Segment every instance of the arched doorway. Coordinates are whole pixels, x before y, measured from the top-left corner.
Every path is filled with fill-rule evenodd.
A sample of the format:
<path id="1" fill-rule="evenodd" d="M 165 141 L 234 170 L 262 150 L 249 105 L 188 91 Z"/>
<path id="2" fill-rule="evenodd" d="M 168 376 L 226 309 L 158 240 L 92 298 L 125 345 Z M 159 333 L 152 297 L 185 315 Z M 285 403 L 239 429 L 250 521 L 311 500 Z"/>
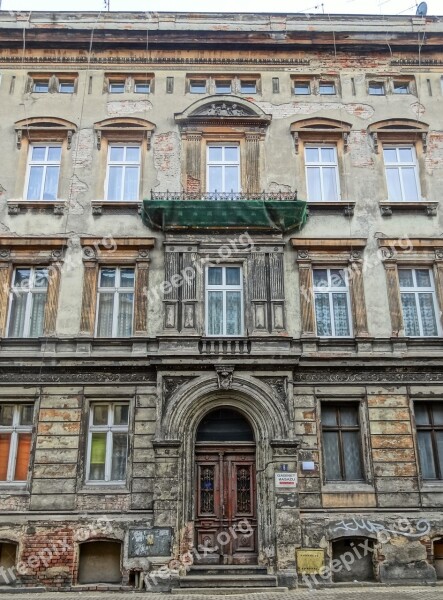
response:
<path id="1" fill-rule="evenodd" d="M 197 430 L 195 449 L 196 472 L 195 493 L 195 529 L 197 554 L 196 562 L 203 564 L 257 564 L 257 516 L 255 442 L 254 433 L 248 420 L 239 412 L 230 408 L 218 408 L 208 413 L 200 422 Z"/>

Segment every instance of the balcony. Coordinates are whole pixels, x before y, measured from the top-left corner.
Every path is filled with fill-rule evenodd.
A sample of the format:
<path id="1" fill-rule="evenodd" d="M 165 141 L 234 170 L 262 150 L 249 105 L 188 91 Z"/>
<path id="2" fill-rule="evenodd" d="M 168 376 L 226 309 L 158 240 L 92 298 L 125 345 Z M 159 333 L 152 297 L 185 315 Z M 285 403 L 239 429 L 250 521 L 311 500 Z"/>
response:
<path id="1" fill-rule="evenodd" d="M 277 232 L 284 233 L 301 229 L 307 221 L 307 202 L 297 200 L 297 193 L 263 192 L 255 194 L 219 193 L 194 194 L 183 192 L 151 192 L 151 198 L 143 201 L 142 220 L 150 228 L 170 232 L 233 230 L 264 232 Z"/>

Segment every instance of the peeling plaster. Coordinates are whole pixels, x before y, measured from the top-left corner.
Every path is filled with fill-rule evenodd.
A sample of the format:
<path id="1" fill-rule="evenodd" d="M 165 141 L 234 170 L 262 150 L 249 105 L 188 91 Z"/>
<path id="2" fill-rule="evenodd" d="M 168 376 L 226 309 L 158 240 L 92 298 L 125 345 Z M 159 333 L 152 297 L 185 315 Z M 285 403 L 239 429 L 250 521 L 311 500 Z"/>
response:
<path id="1" fill-rule="evenodd" d="M 412 104 L 411 103 L 410 108 L 416 117 L 420 117 L 424 115 L 426 111 L 424 105 L 418 102 L 416 102 Z"/>
<path id="2" fill-rule="evenodd" d="M 272 181 L 268 187 L 270 192 L 274 193 L 281 192 L 286 193 L 290 193 L 293 191 L 291 186 L 273 181 Z"/>
<path id="3" fill-rule="evenodd" d="M 344 110 L 349 114 L 365 120 L 370 119 L 375 113 L 374 109 L 369 105 L 357 103 L 344 104 L 339 102 L 321 103 L 294 102 L 276 105 L 269 102 L 256 102 L 255 104 L 261 108 L 266 113 L 271 114 L 274 119 L 282 119 L 298 115 L 306 115 L 316 113 L 323 111 L 337 111 Z"/>
<path id="4" fill-rule="evenodd" d="M 94 138 L 94 133 L 92 129 L 81 129 L 77 135 L 74 145 L 73 163 L 74 169 L 79 168 L 91 168 L 92 158 L 93 160 Z"/>
<path id="5" fill-rule="evenodd" d="M 161 133 L 154 136 L 153 150 L 154 156 L 154 165 L 157 176 L 157 185 L 158 191 L 163 191 L 180 189 L 180 146 L 178 134 L 174 132 Z"/>
<path id="6" fill-rule="evenodd" d="M 373 153 L 366 130 L 353 130 L 350 134 L 349 145 L 351 161 L 353 166 L 364 168 L 373 168 L 374 164 Z"/>
<path id="7" fill-rule="evenodd" d="M 109 116 L 119 116 L 131 114 L 136 113 L 143 113 L 152 110 L 153 107 L 151 102 L 147 100 L 141 100 L 139 101 L 112 101 L 107 103 L 107 112 Z"/>

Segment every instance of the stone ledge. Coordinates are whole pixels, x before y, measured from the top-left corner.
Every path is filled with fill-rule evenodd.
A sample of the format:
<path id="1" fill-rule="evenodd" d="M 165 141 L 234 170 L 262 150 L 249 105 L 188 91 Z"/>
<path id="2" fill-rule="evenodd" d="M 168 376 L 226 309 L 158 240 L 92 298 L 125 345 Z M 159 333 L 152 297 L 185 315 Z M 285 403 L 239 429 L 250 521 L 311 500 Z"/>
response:
<path id="1" fill-rule="evenodd" d="M 388 217 L 392 216 L 393 212 L 417 213 L 421 212 L 430 217 L 436 216 L 439 203 L 437 202 L 420 201 L 414 202 L 381 202 L 379 203 L 381 215 L 384 217 Z"/>
<path id="2" fill-rule="evenodd" d="M 51 201 L 43 200 L 39 201 L 17 200 L 7 200 L 8 214 L 13 215 L 17 215 L 23 212 L 31 211 L 42 212 L 53 212 L 54 215 L 61 215 L 65 214 L 68 203 L 66 200 L 59 200 Z"/>
<path id="3" fill-rule="evenodd" d="M 104 213 L 111 214 L 126 214 L 128 213 L 141 214 L 142 208 L 142 201 L 122 201 L 92 200 L 91 203 L 93 216 L 98 216 Z"/>

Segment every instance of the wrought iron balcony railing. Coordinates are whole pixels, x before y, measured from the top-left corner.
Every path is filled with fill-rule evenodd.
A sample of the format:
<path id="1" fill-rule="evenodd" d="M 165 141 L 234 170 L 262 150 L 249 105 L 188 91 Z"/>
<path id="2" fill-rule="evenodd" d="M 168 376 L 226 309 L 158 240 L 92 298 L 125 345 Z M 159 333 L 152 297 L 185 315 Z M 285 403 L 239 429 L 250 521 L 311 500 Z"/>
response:
<path id="1" fill-rule="evenodd" d="M 177 192 L 165 191 L 167 192 L 158 192 L 151 190 L 151 200 L 170 201 L 196 201 L 200 200 L 209 201 L 245 201 L 249 200 L 276 201 L 297 201 L 297 191 L 293 192 L 276 192 L 264 191 L 257 193 L 214 192 L 196 193 L 192 193 L 183 191 Z"/>

